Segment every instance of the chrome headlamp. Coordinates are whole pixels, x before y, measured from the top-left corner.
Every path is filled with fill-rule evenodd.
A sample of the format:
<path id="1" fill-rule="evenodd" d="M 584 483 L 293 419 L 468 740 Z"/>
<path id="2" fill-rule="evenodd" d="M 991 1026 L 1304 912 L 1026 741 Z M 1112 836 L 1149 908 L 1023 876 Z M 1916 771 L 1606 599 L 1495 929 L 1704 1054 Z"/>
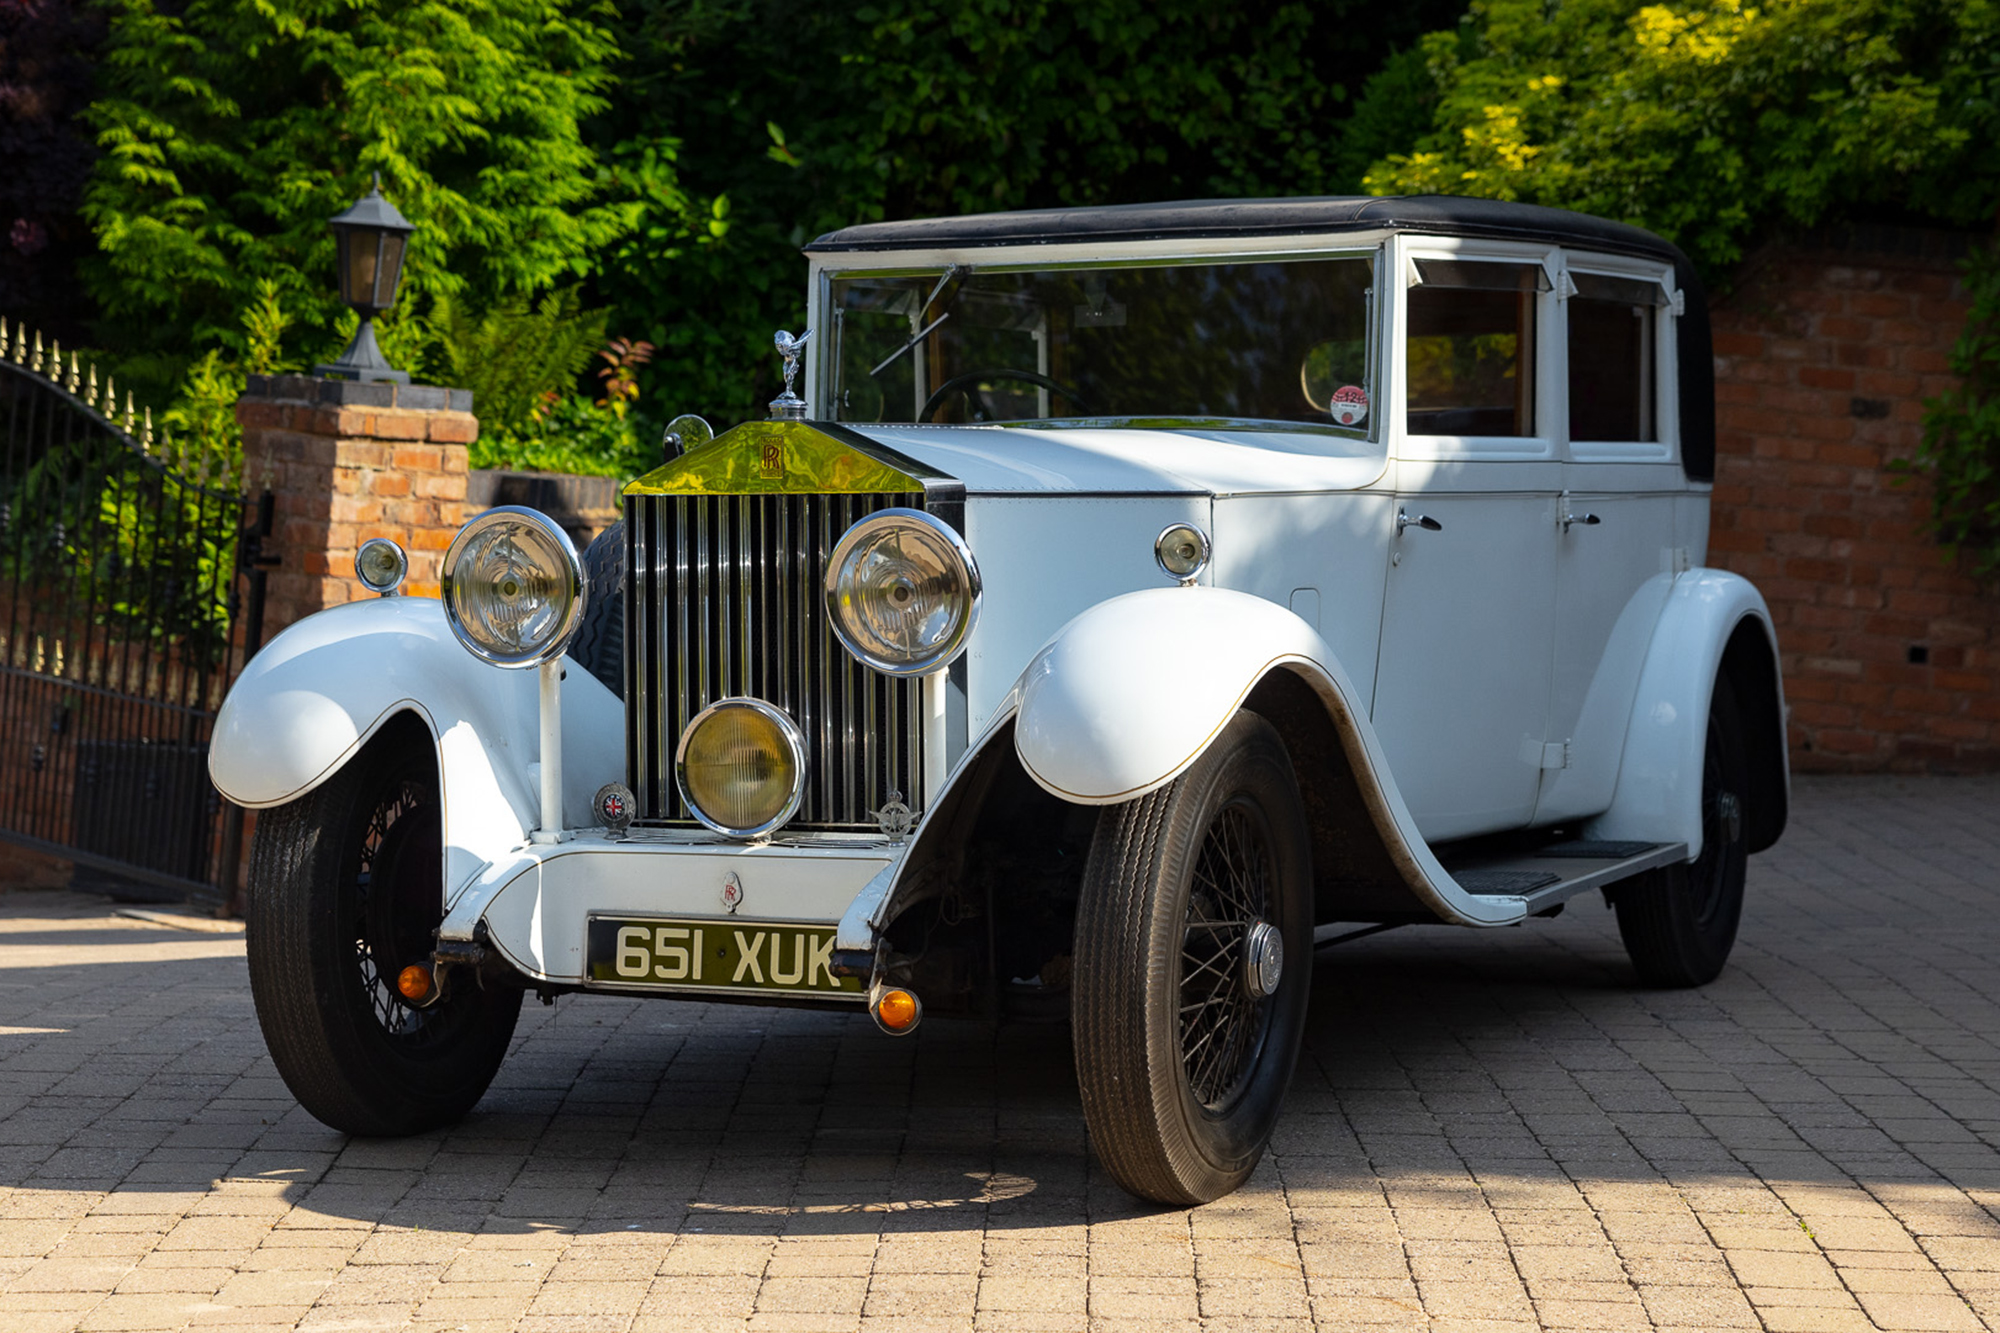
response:
<path id="1" fill-rule="evenodd" d="M 834 632 L 857 659 L 873 669 L 895 676 L 922 676 L 945 666 L 962 650 L 976 623 L 981 603 L 981 580 L 970 550 L 956 532 L 934 516 L 918 510 L 892 507 L 868 516 L 850 527 L 832 551 L 825 577 L 825 596 Z"/>
<path id="2" fill-rule="evenodd" d="M 442 602 L 451 628 L 468 651 L 485 662 L 505 668 L 532 668 L 561 654 L 579 626 L 588 593 L 580 558 L 567 534 L 543 513 L 519 506 L 502 506 L 480 514 L 462 527 L 444 554 L 441 579 Z"/>

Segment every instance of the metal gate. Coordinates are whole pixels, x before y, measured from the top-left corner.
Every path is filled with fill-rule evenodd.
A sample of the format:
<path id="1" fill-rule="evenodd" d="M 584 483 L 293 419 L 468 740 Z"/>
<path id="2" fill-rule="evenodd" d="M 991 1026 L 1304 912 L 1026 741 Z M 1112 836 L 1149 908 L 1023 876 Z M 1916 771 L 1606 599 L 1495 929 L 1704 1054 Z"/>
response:
<path id="1" fill-rule="evenodd" d="M 161 894 L 217 906 L 229 898 L 241 847 L 241 812 L 223 802 L 206 775 L 212 724 L 225 690 L 260 634 L 263 572 L 257 544 L 270 528 L 270 497 L 247 506 L 221 465 L 176 457 L 164 436 L 156 447 L 149 415 L 135 421 L 129 394 L 121 415 L 111 385 L 21 329 L 0 324 L 0 837 L 99 869 Z M 238 569 L 249 575 L 249 605 L 237 595 Z"/>

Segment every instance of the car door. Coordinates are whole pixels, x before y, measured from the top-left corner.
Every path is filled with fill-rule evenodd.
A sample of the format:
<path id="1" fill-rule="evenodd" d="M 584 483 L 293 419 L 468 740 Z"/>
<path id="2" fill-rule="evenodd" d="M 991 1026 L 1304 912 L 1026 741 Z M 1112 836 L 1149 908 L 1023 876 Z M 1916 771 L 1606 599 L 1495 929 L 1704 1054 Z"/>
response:
<path id="1" fill-rule="evenodd" d="M 1433 842 L 1526 825 L 1534 814 L 1545 760 L 1555 586 L 1555 507 L 1561 467 L 1549 428 L 1551 396 L 1560 391 L 1561 366 L 1538 345 L 1552 315 L 1553 293 L 1541 251 L 1499 246 L 1487 248 L 1398 238 L 1406 285 L 1396 305 L 1390 399 L 1395 408 L 1396 495 L 1373 718 L 1401 793 L 1424 836 Z"/>
<path id="2" fill-rule="evenodd" d="M 1610 803 L 1642 661 L 1675 572 L 1687 566 L 1687 553 L 1674 547 L 1675 503 L 1686 488 L 1674 445 L 1677 432 L 1671 269 L 1664 264 L 1601 256 L 1570 255 L 1559 294 L 1567 377 L 1563 482 L 1557 513 L 1555 621 L 1548 734 L 1551 756 L 1534 821 L 1545 825 L 1599 813 Z"/>

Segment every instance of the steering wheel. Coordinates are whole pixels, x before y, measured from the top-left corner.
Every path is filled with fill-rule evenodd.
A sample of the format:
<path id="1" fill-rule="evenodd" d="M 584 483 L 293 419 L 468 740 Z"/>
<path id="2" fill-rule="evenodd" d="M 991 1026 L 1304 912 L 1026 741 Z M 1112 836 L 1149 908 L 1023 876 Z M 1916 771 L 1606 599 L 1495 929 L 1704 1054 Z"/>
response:
<path id="1" fill-rule="evenodd" d="M 969 371 L 952 377 L 939 385 L 927 399 L 917 415 L 918 422 L 927 422 L 949 393 L 977 381 L 991 379 L 1008 379 L 1026 382 L 1059 394 L 1068 399 L 1083 416 L 1095 415 L 1079 398 L 1075 390 L 1039 373 L 1007 368 L 993 368 Z"/>

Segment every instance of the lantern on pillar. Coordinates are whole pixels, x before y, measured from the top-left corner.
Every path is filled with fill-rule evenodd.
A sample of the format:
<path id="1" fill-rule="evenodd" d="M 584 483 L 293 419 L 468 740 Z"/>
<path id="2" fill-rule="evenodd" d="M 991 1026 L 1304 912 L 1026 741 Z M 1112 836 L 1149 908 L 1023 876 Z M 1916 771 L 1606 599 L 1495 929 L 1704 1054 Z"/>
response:
<path id="1" fill-rule="evenodd" d="M 399 284 L 409 235 L 416 230 L 381 193 L 379 172 L 369 193 L 330 222 L 336 241 L 340 297 L 361 319 L 352 341 L 336 362 L 315 366 L 315 375 L 352 381 L 410 383 L 408 373 L 391 368 L 377 345 L 371 319 L 392 307 Z"/>

